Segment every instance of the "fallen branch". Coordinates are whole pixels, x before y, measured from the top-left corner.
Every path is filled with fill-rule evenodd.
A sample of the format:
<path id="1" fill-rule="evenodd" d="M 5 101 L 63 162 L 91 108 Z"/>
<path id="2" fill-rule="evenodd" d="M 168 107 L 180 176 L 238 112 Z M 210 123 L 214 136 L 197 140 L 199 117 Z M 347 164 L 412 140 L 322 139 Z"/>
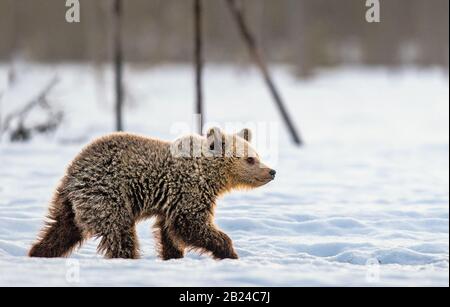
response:
<path id="1" fill-rule="evenodd" d="M 16 118 L 22 119 L 35 107 L 40 104 L 44 106 L 48 106 L 46 99 L 47 96 L 59 81 L 59 80 L 56 76 L 50 80 L 50 81 L 37 96 L 37 97 L 33 99 L 24 106 L 24 108 L 15 113 L 8 115 L 5 119 L 5 123 L 3 127 L 3 132 L 7 131 L 12 120 Z"/>
<path id="2" fill-rule="evenodd" d="M 23 108 L 13 113 L 6 116 L 3 126 L 0 129 L 1 134 L 5 133 L 9 131 L 11 141 L 24 141 L 29 139 L 33 132 L 42 133 L 48 132 L 56 129 L 62 121 L 63 116 L 62 112 L 54 112 L 48 102 L 47 97 L 59 81 L 59 80 L 55 75 L 48 83 L 38 94 L 34 99 L 25 104 Z M 37 107 L 40 107 L 47 111 L 49 118 L 42 123 L 30 127 L 26 127 L 25 122 L 26 117 Z M 17 127 L 12 128 L 12 124 L 15 120 L 17 123 Z"/>

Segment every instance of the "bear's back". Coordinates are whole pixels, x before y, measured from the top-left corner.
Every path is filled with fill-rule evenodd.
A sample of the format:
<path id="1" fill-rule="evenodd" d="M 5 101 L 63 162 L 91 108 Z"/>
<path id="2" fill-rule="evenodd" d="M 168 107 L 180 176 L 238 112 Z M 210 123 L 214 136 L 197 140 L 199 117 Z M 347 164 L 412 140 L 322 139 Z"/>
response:
<path id="1" fill-rule="evenodd" d="M 164 141 L 126 133 L 114 133 L 99 138 L 87 145 L 77 156 L 70 165 L 67 171 L 67 176 L 85 185 L 110 183 L 115 182 L 119 183 L 124 180 L 135 179 L 144 175 L 148 175 L 157 170 L 164 169 L 164 164 L 167 163 L 170 143 Z"/>

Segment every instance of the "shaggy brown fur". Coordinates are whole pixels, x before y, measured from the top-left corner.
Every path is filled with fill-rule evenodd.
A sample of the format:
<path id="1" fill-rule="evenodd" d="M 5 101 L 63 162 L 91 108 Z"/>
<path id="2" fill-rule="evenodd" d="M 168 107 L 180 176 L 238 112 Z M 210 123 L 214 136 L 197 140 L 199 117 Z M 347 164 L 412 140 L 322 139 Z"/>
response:
<path id="1" fill-rule="evenodd" d="M 246 129 L 235 135 L 227 135 L 215 127 L 208 132 L 207 137 L 193 136 L 184 137 L 172 143 L 125 133 L 115 133 L 96 140 L 81 151 L 68 168 L 66 174 L 56 192 L 49 211 L 49 220 L 29 253 L 30 257 L 65 257 L 86 239 L 92 237 L 101 238 L 97 251 L 109 258 L 139 258 L 139 250 L 135 226 L 138 221 L 154 216 L 158 219 L 155 226 L 160 257 L 165 260 L 183 257 L 186 248 L 211 253 L 215 259 L 238 258 L 230 238 L 216 227 L 213 221 L 216 199 L 222 194 L 235 188 L 252 188 L 260 186 L 273 180 L 275 172 L 261 163 L 256 152 L 249 144 L 251 136 L 250 131 Z"/>

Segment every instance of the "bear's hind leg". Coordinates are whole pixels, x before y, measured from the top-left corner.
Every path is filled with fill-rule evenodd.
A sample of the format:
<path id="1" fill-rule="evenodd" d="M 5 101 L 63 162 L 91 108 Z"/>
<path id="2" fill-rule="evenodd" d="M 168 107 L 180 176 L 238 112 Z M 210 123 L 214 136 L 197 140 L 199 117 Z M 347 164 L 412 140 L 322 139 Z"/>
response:
<path id="1" fill-rule="evenodd" d="M 99 244 L 98 249 L 98 253 L 104 253 L 106 258 L 114 258 L 135 259 L 139 258 L 139 246 L 135 226 L 134 226 L 127 229 L 123 229 L 118 227 L 103 235 Z"/>
<path id="2" fill-rule="evenodd" d="M 129 203 L 120 201 L 120 195 L 112 194 L 105 194 L 101 187 L 96 187 L 82 192 L 84 197 L 78 197 L 74 204 L 76 211 L 77 222 L 90 237 L 101 238 L 97 250 L 100 254 L 104 254 L 105 258 L 117 258 L 134 259 L 139 258 L 139 246 L 135 227 L 136 221 Z"/>
<path id="3" fill-rule="evenodd" d="M 157 247 L 158 253 L 161 259 L 166 260 L 175 259 L 179 259 L 184 257 L 184 248 L 180 246 L 175 241 L 173 235 L 169 230 L 169 228 L 166 224 L 165 219 L 161 217 L 158 217 L 157 221 L 154 227 L 155 238 L 157 242 Z"/>
<path id="4" fill-rule="evenodd" d="M 69 255 L 74 248 L 82 243 L 83 239 L 82 233 L 75 223 L 74 218 L 75 216 L 70 202 L 59 194 L 56 194 L 50 209 L 48 218 L 49 220 L 39 236 L 40 238 L 38 242 L 34 244 L 29 252 L 29 257 L 42 257 L 46 258 L 63 257 Z"/>

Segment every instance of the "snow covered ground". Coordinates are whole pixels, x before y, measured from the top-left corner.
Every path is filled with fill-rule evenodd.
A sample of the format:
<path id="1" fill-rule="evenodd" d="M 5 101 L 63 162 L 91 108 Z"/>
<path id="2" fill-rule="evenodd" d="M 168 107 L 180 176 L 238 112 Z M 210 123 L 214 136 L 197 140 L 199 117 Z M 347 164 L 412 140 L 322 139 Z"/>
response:
<path id="1" fill-rule="evenodd" d="M 53 190 L 68 163 L 87 141 L 113 129 L 113 100 L 108 90 L 113 82 L 110 72 L 101 74 L 87 67 L 74 65 L 48 66 L 35 65 L 23 72 L 16 85 L 4 93 L 2 111 L 16 107 L 56 73 L 61 80 L 50 98 L 66 112 L 64 124 L 53 136 L 39 137 L 27 144 L 12 144 L 3 140 L 0 149 L 0 286 L 25 285 L 92 286 L 101 285 L 148 286 L 377 286 L 449 285 L 449 96 L 448 73 L 437 70 L 416 70 L 390 71 L 382 69 L 344 69 L 322 72 L 312 80 L 299 81 L 290 74 L 288 68 L 276 68 L 275 74 L 290 109 L 308 144 L 300 149 L 293 147 L 280 123 L 270 146 L 256 145 L 278 172 L 275 181 L 258 190 L 232 193 L 219 200 L 216 222 L 233 240 L 241 258 L 237 261 L 217 261 L 191 253 L 184 259 L 165 262 L 156 259 L 150 221 L 139 224 L 139 234 L 143 256 L 141 260 L 105 260 L 96 254 L 96 242 L 90 241 L 68 259 L 29 259 L 26 254 L 42 223 Z M 192 74 L 188 66 L 163 66 L 149 69 L 128 68 L 126 81 L 130 102 L 126 109 L 126 126 L 128 130 L 162 138 L 174 139 L 183 123 L 190 123 L 193 106 Z M 279 122 L 279 116 L 256 71 L 241 68 L 209 67 L 206 76 L 207 119 L 217 125 L 235 122 L 263 127 Z M 6 88 L 6 66 L 0 66 L 0 93 Z M 255 131 L 258 136 L 266 134 L 262 128 Z"/>

